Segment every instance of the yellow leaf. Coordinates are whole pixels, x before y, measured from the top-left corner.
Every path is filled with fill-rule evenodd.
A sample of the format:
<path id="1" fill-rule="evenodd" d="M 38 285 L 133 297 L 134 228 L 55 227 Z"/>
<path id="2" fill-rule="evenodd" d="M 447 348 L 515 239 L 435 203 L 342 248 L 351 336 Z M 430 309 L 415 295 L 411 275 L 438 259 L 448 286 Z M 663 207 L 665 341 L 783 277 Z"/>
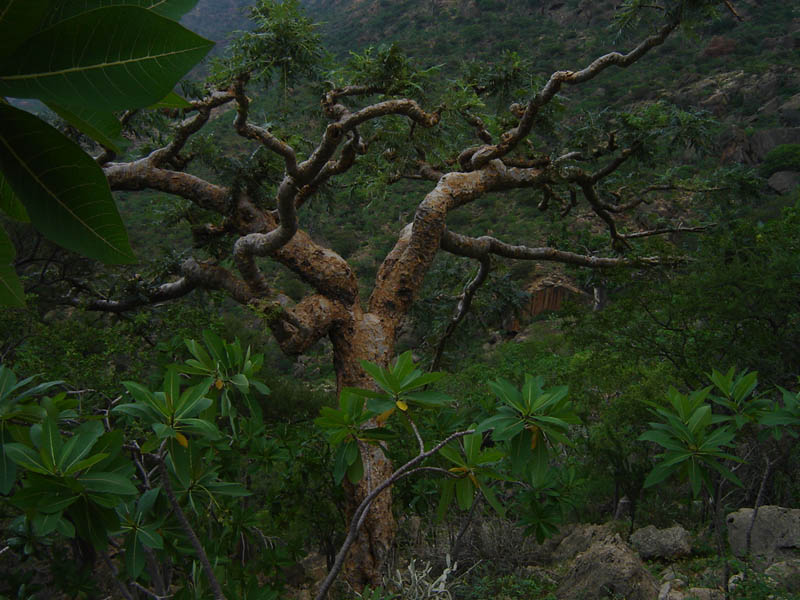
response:
<path id="1" fill-rule="evenodd" d="M 224 384 L 222 380 L 221 379 L 217 379 L 215 383 L 215 387 L 219 390 L 220 390 L 223 388 Z"/>
<path id="2" fill-rule="evenodd" d="M 402 400 L 398 400 L 397 402 L 396 400 L 396 405 L 400 410 L 404 412 L 408 410 L 408 406 L 406 402 Z"/>
<path id="3" fill-rule="evenodd" d="M 181 433 L 177 432 L 175 436 L 179 444 L 185 448 L 188 448 L 188 441 L 186 437 Z"/>
<path id="4" fill-rule="evenodd" d="M 376 421 L 381 428 L 396 409 L 392 408 L 377 416 Z"/>
<path id="5" fill-rule="evenodd" d="M 540 434 L 540 430 L 537 425 L 533 425 L 528 428 L 532 432 L 531 441 L 531 450 L 535 450 Z"/>

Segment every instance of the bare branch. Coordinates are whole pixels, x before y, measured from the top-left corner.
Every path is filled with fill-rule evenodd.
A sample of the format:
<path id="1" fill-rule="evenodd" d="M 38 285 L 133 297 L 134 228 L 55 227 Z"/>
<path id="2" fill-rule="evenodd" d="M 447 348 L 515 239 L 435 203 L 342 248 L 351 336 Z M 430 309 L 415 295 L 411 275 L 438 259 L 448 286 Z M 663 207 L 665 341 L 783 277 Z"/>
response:
<path id="1" fill-rule="evenodd" d="M 435 454 L 443 447 L 452 441 L 475 432 L 471 429 L 453 433 L 426 452 L 421 452 L 415 457 L 394 471 L 392 475 L 375 487 L 361 502 L 352 517 L 347 537 L 337 553 L 334 563 L 326 578 L 321 585 L 314 600 L 324 600 L 328 591 L 341 570 L 345 559 L 350 548 L 355 540 L 359 530 L 363 524 L 366 514 L 373 502 L 380 494 L 399 480 L 414 473 L 419 472 L 414 467 Z"/>
<path id="2" fill-rule="evenodd" d="M 478 272 L 474 278 L 465 286 L 463 291 L 459 298 L 456 310 L 440 340 L 436 347 L 430 370 L 434 371 L 438 370 L 445 346 L 448 340 L 468 312 L 475 294 L 486 279 L 490 270 L 490 260 L 488 256 L 480 258 L 480 264 Z"/>
<path id="3" fill-rule="evenodd" d="M 221 587 L 214 573 L 207 555 L 203 547 L 180 506 L 174 492 L 163 457 L 157 456 L 162 485 L 173 511 L 196 553 L 208 580 L 215 600 L 226 600 Z"/>
<path id="4" fill-rule="evenodd" d="M 589 81 L 610 66 L 627 67 L 634 63 L 651 49 L 663 43 L 679 23 L 675 22 L 664 26 L 655 34 L 648 37 L 628 54 L 612 52 L 598 58 L 585 68 L 579 71 L 558 71 L 552 74 L 545 86 L 529 101 L 517 126 L 502 134 L 500 144 L 483 146 L 461 164 L 471 169 L 477 169 L 494 159 L 502 157 L 512 150 L 523 139 L 530 133 L 539 110 L 553 99 L 564 84 L 573 85 Z"/>
<path id="5" fill-rule="evenodd" d="M 163 148 L 157 149 L 150 154 L 148 159 L 152 165 L 160 167 L 172 162 L 176 159 L 190 137 L 199 130 L 208 122 L 212 109 L 234 100 L 234 95 L 228 91 L 215 91 L 206 98 L 192 102 L 191 110 L 197 112 L 197 114 L 185 120 L 175 127 L 171 142 Z"/>
<path id="6" fill-rule="evenodd" d="M 298 177 L 296 153 L 292 147 L 272 134 L 267 130 L 247 122 L 250 101 L 244 92 L 248 77 L 243 75 L 237 78 L 232 86 L 237 105 L 237 116 L 234 122 L 234 127 L 240 136 L 256 141 L 268 149 L 283 157 L 285 164 L 286 172 L 293 177 Z"/>
<path id="7" fill-rule="evenodd" d="M 664 228 L 652 230 L 635 232 L 626 234 L 621 234 L 620 237 L 624 239 L 630 239 L 647 237 L 651 236 L 675 233 L 701 233 L 709 230 L 710 226 L 679 227 Z"/>
<path id="8" fill-rule="evenodd" d="M 196 284 L 184 276 L 175 282 L 163 284 L 151 291 L 120 300 L 96 299 L 87 301 L 79 297 L 71 297 L 66 300 L 68 304 L 84 308 L 91 311 L 121 313 L 146 306 L 153 305 L 185 296 L 196 288 Z"/>
<path id="9" fill-rule="evenodd" d="M 443 235 L 441 241 L 442 250 L 458 255 L 479 259 L 492 255 L 523 260 L 536 260 L 554 262 L 592 268 L 610 268 L 622 266 L 651 266 L 670 262 L 660 257 L 638 257 L 634 258 L 620 257 L 615 258 L 584 255 L 563 251 L 550 247 L 532 247 L 508 244 L 489 236 L 474 238 L 455 233 L 448 230 Z"/>
<path id="10" fill-rule="evenodd" d="M 475 133 L 480 140 L 486 144 L 492 144 L 493 141 L 490 133 L 487 129 L 482 119 L 476 115 L 473 114 L 467 110 L 464 110 L 459 113 L 465 121 L 474 128 Z"/>

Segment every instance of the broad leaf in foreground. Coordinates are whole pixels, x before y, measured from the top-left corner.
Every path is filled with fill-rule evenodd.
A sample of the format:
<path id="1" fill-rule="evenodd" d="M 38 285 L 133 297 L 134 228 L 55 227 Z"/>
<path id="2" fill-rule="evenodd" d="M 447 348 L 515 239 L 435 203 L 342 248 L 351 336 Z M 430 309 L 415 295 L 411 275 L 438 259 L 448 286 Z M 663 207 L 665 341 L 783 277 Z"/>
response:
<path id="1" fill-rule="evenodd" d="M 5 231 L 0 227 L 0 305 L 15 306 L 19 307 L 24 306 L 24 292 L 21 283 L 16 274 L 12 266 L 12 262 L 15 256 L 15 250 Z"/>
<path id="2" fill-rule="evenodd" d="M 171 92 L 176 81 L 191 69 L 212 47 L 213 43 L 184 28 L 176 22 L 145 9 L 133 6 L 110 6 L 79 14 L 38 32 L 26 40 L 0 64 L 0 97 L 35 98 L 63 106 L 110 111 L 148 106 L 161 100 Z"/>
<path id="3" fill-rule="evenodd" d="M 49 25 L 57 22 L 94 9 L 118 5 L 130 5 L 144 8 L 171 19 L 177 20 L 192 9 L 197 4 L 197 0 L 71 0 L 67 2 L 60 2 L 59 6 L 47 18 Z"/>
<path id="4" fill-rule="evenodd" d="M 52 0 L 0 0 L 0 57 L 7 55 L 23 42 L 26 38 L 38 28 L 40 21 L 52 4 Z"/>
<path id="5" fill-rule="evenodd" d="M 32 115 L 8 105 L 0 105 L 0 170 L 15 193 L 24 205 L 31 221 L 38 230 L 51 240 L 69 249 L 108 263 L 129 263 L 135 260 L 106 179 L 98 165 L 78 146 L 56 130 Z"/>

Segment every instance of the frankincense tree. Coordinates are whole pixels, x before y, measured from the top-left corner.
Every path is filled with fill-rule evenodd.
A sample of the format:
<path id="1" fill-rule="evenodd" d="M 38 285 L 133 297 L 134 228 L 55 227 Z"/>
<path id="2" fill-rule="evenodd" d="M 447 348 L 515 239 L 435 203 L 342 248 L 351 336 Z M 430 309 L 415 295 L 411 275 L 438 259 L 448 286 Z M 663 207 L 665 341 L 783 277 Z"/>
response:
<path id="1" fill-rule="evenodd" d="M 92 310 L 122 312 L 183 297 L 198 289 L 217 290 L 259 313 L 285 353 L 297 356 L 325 337 L 331 342 L 338 389 L 375 386 L 361 360 L 387 367 L 394 356 L 398 333 L 437 255 L 447 253 L 479 263 L 478 277 L 466 287 L 454 321 L 462 319 L 493 258 L 552 262 L 592 269 L 662 264 L 664 257 L 640 252 L 634 245 L 660 235 L 698 229 L 671 224 L 641 229 L 628 215 L 644 209 L 651 194 L 663 190 L 635 176 L 637 165 L 658 163 L 653 156 L 671 140 L 678 145 L 694 123 L 688 114 L 657 104 L 585 134 L 566 139 L 552 135 L 553 109 L 564 88 L 589 85 L 609 69 L 631 67 L 687 23 L 705 18 L 715 9 L 735 11 L 727 0 L 664 0 L 644 3 L 637 0 L 623 2 L 622 23 L 642 35 L 626 52 L 613 51 L 574 69 L 559 70 L 528 85 L 525 99 L 488 118 L 483 99 L 509 82 L 468 78 L 452 85 L 439 104 L 421 100 L 423 77 L 396 48 L 355 55 L 346 70 L 327 77 L 320 114 L 326 122 L 309 152 L 293 138 L 255 123 L 247 91 L 255 80 L 281 79 L 283 102 L 289 102 L 289 84 L 311 76 L 321 50 L 311 22 L 301 15 L 296 2 L 259 0 L 252 11 L 255 29 L 243 35 L 216 71 L 216 85 L 177 114 L 168 141 L 139 159 L 119 161 L 108 151 L 99 160 L 112 191 L 152 190 L 181 197 L 215 217 L 205 226 L 195 226 L 196 255 L 183 261 L 178 279 L 141 289 L 134 296 L 112 299 L 75 296 L 72 302 Z M 386 180 L 409 179 L 430 184 L 378 269 L 368 297 L 363 298 L 354 267 L 338 253 L 316 241 L 303 227 L 304 206 L 328 184 L 356 173 L 370 177 L 380 167 Z M 511 202 L 508 192 L 521 189 L 537 195 L 539 210 L 567 220 L 579 213 L 608 234 L 606 248 L 578 253 L 542 243 L 516 244 L 489 235 L 471 236 L 448 227 L 448 217 L 490 195 L 498 202 Z M 189 142 L 208 124 L 215 109 L 229 106 L 235 108 L 234 131 L 271 159 L 238 170 L 223 184 L 193 172 Z M 353 585 L 375 584 L 396 530 L 388 490 L 374 499 L 348 557 L 345 574 Z M 394 469 L 378 445 L 361 446 L 364 476 L 357 485 L 346 484 L 350 517 L 365 497 L 389 477 Z M 267 277 L 274 264 L 289 269 L 312 290 L 294 303 Z M 203 254 L 204 243 L 225 249 L 223 254 Z M 430 148 L 436 137 L 447 141 L 446 150 Z M 383 123 L 392 124 L 395 135 L 382 134 Z M 268 168 L 278 160 L 280 173 Z"/>

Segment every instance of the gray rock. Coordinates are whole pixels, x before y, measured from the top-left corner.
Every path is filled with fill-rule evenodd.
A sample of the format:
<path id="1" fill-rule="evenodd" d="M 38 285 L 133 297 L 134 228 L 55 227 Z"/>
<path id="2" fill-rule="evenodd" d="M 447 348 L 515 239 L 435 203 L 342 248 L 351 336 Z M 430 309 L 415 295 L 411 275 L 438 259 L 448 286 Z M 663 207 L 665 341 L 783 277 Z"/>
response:
<path id="1" fill-rule="evenodd" d="M 687 593 L 687 597 L 696 600 L 725 600 L 725 593 L 721 590 L 709 588 L 699 588 L 690 588 Z"/>
<path id="2" fill-rule="evenodd" d="M 682 527 L 678 525 L 665 529 L 658 529 L 652 525 L 637 530 L 630 536 L 630 543 L 643 559 L 658 558 L 674 558 L 691 554 L 691 545 L 689 533 Z"/>
<path id="3" fill-rule="evenodd" d="M 606 524 L 601 525 L 585 524 L 581 524 L 576 526 L 568 535 L 561 540 L 553 555 L 553 560 L 558 561 L 563 561 L 571 559 L 579 553 L 588 550 L 594 543 L 610 538 L 613 534 L 610 526 Z"/>
<path id="4" fill-rule="evenodd" d="M 796 94 L 780 105 L 778 110 L 782 120 L 788 125 L 796 126 L 800 124 L 800 94 Z"/>
<path id="5" fill-rule="evenodd" d="M 682 585 L 678 585 L 678 583 L 682 584 L 683 582 L 679 580 L 673 581 L 665 581 L 662 585 L 659 591 L 658 600 L 684 600 L 686 596 Z"/>
<path id="6" fill-rule="evenodd" d="M 778 171 L 768 178 L 768 186 L 780 194 L 787 194 L 793 191 L 800 183 L 800 173 L 793 171 Z"/>
<path id="7" fill-rule="evenodd" d="M 751 551 L 753 555 L 771 558 L 793 558 L 796 552 L 800 547 L 800 509 L 792 509 L 776 506 L 767 505 L 759 508 L 755 523 L 753 527 L 751 539 Z M 738 557 L 743 557 L 746 552 L 746 535 L 752 519 L 753 509 L 749 508 L 744 508 L 732 513 L 727 516 L 728 538 L 732 553 Z"/>
<path id="8" fill-rule="evenodd" d="M 800 593 L 800 559 L 792 559 L 773 564 L 765 570 L 765 575 L 772 579 L 781 587 L 794 594 Z"/>
<path id="9" fill-rule="evenodd" d="M 744 130 L 733 130 L 722 152 L 722 161 L 728 163 L 743 163 L 754 166 L 763 162 L 768 152 L 776 146 L 786 144 L 800 143 L 800 127 L 782 127 L 759 130 L 748 136 Z"/>
<path id="10" fill-rule="evenodd" d="M 621 597 L 627 600 L 657 600 L 659 593 L 657 582 L 645 567 L 636 553 L 616 534 L 596 542 L 587 550 L 576 557 L 556 592 L 557 598 L 565 600 L 597 600 L 610 597 Z"/>

